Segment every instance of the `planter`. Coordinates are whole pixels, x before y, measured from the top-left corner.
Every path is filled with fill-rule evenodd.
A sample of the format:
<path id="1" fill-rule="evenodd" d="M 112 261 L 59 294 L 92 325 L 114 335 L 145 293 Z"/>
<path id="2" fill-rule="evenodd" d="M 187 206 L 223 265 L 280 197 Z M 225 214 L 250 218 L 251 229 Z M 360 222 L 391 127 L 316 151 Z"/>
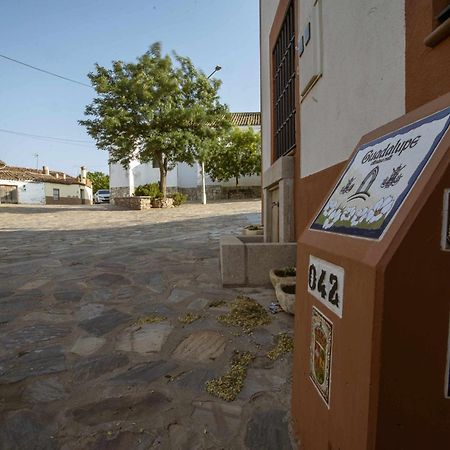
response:
<path id="1" fill-rule="evenodd" d="M 269 273 L 269 276 L 272 284 L 275 289 L 277 285 L 281 283 L 288 284 L 295 284 L 296 280 L 296 276 L 294 275 L 286 275 L 286 272 L 288 268 L 283 268 L 279 269 L 271 269 Z"/>
<path id="2" fill-rule="evenodd" d="M 244 227 L 243 230 L 243 235 L 251 236 L 262 235 L 264 234 L 263 226 L 259 226 L 251 225 L 250 226 Z"/>
<path id="3" fill-rule="evenodd" d="M 279 303 L 282 309 L 286 312 L 290 314 L 295 314 L 295 300 L 296 296 L 295 294 L 296 288 L 295 284 L 289 284 L 279 283 L 275 288 L 276 296 Z"/>
<path id="4" fill-rule="evenodd" d="M 172 198 L 153 198 L 151 202 L 153 208 L 167 208 L 174 207 Z"/>

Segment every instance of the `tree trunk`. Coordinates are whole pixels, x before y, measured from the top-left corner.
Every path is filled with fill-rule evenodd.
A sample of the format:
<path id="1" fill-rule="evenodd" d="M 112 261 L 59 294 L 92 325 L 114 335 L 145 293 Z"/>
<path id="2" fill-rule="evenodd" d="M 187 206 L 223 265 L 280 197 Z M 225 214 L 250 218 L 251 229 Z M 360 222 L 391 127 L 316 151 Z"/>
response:
<path id="1" fill-rule="evenodd" d="M 162 163 L 159 168 L 160 172 L 160 188 L 163 198 L 166 198 L 167 194 L 167 171 Z"/>
<path id="2" fill-rule="evenodd" d="M 236 189 L 238 187 L 238 183 L 239 179 L 238 177 L 235 177 L 236 185 Z"/>

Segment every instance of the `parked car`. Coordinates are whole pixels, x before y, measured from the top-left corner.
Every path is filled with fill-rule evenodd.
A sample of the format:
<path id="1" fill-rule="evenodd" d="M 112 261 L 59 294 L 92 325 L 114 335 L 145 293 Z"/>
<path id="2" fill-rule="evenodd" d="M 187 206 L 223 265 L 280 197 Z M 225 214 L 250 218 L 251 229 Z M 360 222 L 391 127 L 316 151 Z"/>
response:
<path id="1" fill-rule="evenodd" d="M 109 203 L 110 199 L 110 191 L 108 190 L 98 190 L 94 195 L 94 203 L 105 203 L 105 202 Z"/>

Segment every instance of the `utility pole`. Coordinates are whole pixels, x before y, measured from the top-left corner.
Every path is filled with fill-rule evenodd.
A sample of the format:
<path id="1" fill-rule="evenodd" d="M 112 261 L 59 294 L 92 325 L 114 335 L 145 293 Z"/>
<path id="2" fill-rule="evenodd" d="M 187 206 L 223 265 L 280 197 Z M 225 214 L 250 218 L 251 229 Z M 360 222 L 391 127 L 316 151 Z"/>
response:
<path id="1" fill-rule="evenodd" d="M 205 164 L 203 160 L 201 162 L 202 183 L 202 204 L 206 205 L 206 190 L 205 171 Z M 222 69 L 222 67 L 218 65 L 217 64 L 214 70 L 207 78 L 208 79 L 209 79 L 218 71 Z"/>
<path id="2" fill-rule="evenodd" d="M 36 159 L 36 170 L 39 170 L 39 155 L 40 154 L 36 153 L 33 155 Z"/>

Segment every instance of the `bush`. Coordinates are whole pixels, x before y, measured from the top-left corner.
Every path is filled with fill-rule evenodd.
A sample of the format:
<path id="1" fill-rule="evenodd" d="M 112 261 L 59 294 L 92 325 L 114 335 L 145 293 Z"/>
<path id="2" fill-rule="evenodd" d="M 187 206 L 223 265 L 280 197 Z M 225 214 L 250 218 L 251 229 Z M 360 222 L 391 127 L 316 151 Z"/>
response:
<path id="1" fill-rule="evenodd" d="M 173 200 L 173 205 L 175 206 L 179 206 L 187 201 L 188 196 L 179 192 L 176 192 L 170 196 Z"/>
<path id="2" fill-rule="evenodd" d="M 134 196 L 149 196 L 152 198 L 158 198 L 162 196 L 162 194 L 159 188 L 159 184 L 157 183 L 148 183 L 150 184 L 140 185 L 135 188 Z"/>

